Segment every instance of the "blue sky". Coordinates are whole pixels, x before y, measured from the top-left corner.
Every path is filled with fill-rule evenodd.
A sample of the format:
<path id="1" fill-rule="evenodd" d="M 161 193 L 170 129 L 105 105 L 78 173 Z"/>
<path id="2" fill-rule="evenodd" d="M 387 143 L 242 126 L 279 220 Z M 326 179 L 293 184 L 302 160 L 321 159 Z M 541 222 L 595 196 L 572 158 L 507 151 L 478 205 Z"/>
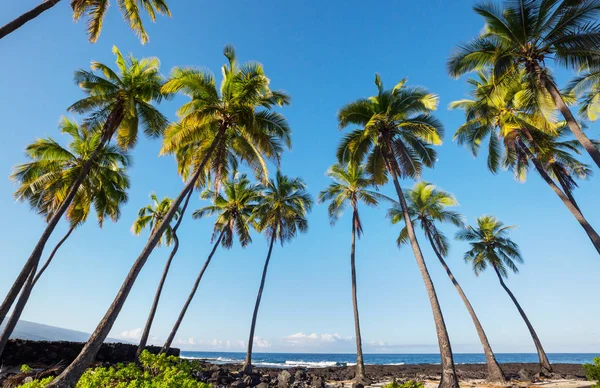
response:
<path id="1" fill-rule="evenodd" d="M 244 1 L 222 2 L 171 0 L 173 19 L 160 18 L 155 25 L 148 24 L 151 42 L 143 47 L 122 21 L 116 6 L 110 9 L 98 44 L 87 43 L 84 23 L 72 23 L 68 1 L 63 2 L 0 42 L 0 106 L 4 136 L 0 161 L 0 175 L 8 177 L 14 164 L 24 161 L 23 148 L 35 138 L 51 136 L 64 143 L 67 139 L 55 129 L 60 117 L 83 94 L 72 81 L 73 70 L 89 67 L 90 59 L 113 64 L 112 45 L 138 56 L 159 56 L 165 75 L 176 65 L 204 66 L 219 74 L 224 44 L 234 44 L 240 59 L 262 61 L 274 87 L 286 90 L 292 97 L 292 105 L 282 110 L 293 128 L 293 150 L 284 154 L 282 168 L 286 174 L 304 177 L 313 196 L 330 182 L 324 174 L 333 161 L 340 134 L 336 126 L 336 112 L 345 102 L 374 93 L 373 76 L 378 71 L 389 88 L 406 76 L 410 84 L 426 86 L 441 97 L 438 116 L 446 126 L 446 135 L 436 167 L 422 177 L 455 194 L 461 205 L 459 209 L 471 223 L 477 215 L 494 214 L 506 223 L 520 226 L 511 233 L 526 258 L 519 275 L 511 276 L 507 284 L 520 299 L 548 352 L 600 352 L 597 288 L 600 261 L 583 231 L 552 191 L 533 173 L 525 184 L 517 183 L 508 171 L 495 176 L 488 172 L 483 158 L 476 159 L 450 140 L 463 119 L 462 112 L 446 110 L 449 102 L 466 96 L 466 84 L 448 77 L 444 66 L 453 46 L 476 35 L 482 27 L 481 19 L 471 11 L 472 1 L 334 1 L 320 2 Z M 353 352 L 353 319 L 351 305 L 349 259 L 350 225 L 347 215 L 332 229 L 327 218 L 326 206 L 320 204 L 309 216 L 310 231 L 284 247 L 275 247 L 257 324 L 257 351 Z M 107 222 L 101 231 L 92 220 L 72 235 L 36 288 L 22 319 L 91 332 L 106 311 L 147 236 L 133 237 L 129 230 L 139 208 L 147 204 L 149 192 L 175 197 L 183 186 L 171 157 L 158 157 L 159 141 L 141 140 L 133 153 L 130 199 L 118 224 Z M 357 248 L 359 303 L 365 352 L 435 352 L 437 344 L 428 298 L 411 252 L 394 245 L 399 227 L 388 225 L 384 208 L 362 210 L 365 233 Z M 179 333 L 178 345 L 197 350 L 242 350 L 247 338 L 252 311 L 267 248 L 266 240 L 257 234 L 251 247 L 217 251 Z M 497 352 L 534 352 L 534 348 L 524 323 L 491 272 L 477 278 L 461 259 L 467 245 L 454 241 L 448 262 L 469 296 Z M 188 217 L 180 228 L 181 246 L 169 276 L 152 333 L 157 343 L 166 337 L 210 248 L 211 220 L 195 221 Z M 5 222 L 0 238 L 0 294 L 5 294 L 45 226 L 43 221 L 24 204 L 15 203 L 12 194 L 16 187 L 6 178 L 0 180 L 0 204 Z M 481 348 L 466 309 L 422 237 L 423 250 L 438 293 L 455 352 L 479 352 Z M 156 249 L 139 277 L 110 335 L 134 339 L 143 325 L 169 249 Z M 582 182 L 575 195 L 591 224 L 600 227 L 597 203 L 598 181 Z M 4 4 L 0 25 L 37 4 L 38 0 L 22 0 Z M 171 120 L 182 97 L 159 106 Z M 67 230 L 61 224 L 48 246 L 47 252 Z M 598 138 L 600 123 L 592 124 L 588 136 Z M 571 74 L 558 71 L 563 84 Z M 203 206 L 197 196 L 191 207 Z M 443 227 L 450 236 L 456 231 L 451 227 Z"/>

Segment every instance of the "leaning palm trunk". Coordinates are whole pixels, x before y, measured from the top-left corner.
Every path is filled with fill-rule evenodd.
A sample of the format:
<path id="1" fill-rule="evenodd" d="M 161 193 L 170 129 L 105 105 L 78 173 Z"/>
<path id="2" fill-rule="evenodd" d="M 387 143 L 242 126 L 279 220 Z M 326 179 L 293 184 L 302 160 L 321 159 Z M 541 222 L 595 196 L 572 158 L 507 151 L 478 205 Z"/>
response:
<path id="1" fill-rule="evenodd" d="M 18 322 L 20 315 L 24 308 L 29 298 L 37 269 L 37 263 L 33 268 L 27 279 L 23 288 L 20 296 L 16 303 L 14 311 L 8 321 L 0 339 L 0 357 L 8 341 Z"/>
<path id="2" fill-rule="evenodd" d="M 43 233 L 31 254 L 17 278 L 11 287 L 0 308 L 0 324 L 1 324 L 23 286 L 33 267 L 37 267 L 45 246 L 59 221 L 70 205 L 84 179 L 85 179 L 102 148 L 109 142 L 114 132 L 120 124 L 124 116 L 122 108 L 122 104 L 117 104 L 110 114 L 102 130 L 103 134 L 102 138 L 97 146 L 83 166 L 79 175 L 73 184 L 64 200 L 50 219 Z"/>
<path id="3" fill-rule="evenodd" d="M 53 259 L 58 250 L 71 234 L 76 227 L 72 226 L 61 240 L 59 241 L 42 267 L 39 271 L 31 270 L 35 277 L 30 281 L 31 273 L 22 290 L 21 294 L 9 319 L 7 322 L 5 329 L 0 336 L 0 356 L 1 358 L 5 346 L 21 316 L 33 288 L 41 276 L 45 271 Z"/>
<path id="4" fill-rule="evenodd" d="M 61 0 L 46 0 L 40 4 L 29 11 L 21 15 L 12 21 L 0 28 L 0 39 L 13 32 L 28 22 L 32 20 L 41 14 L 45 11 L 51 8 Z"/>
<path id="5" fill-rule="evenodd" d="M 177 235 L 177 231 L 183 219 L 183 211 L 182 211 L 176 224 L 173 228 L 172 234 L 173 234 L 174 245 L 166 263 L 152 304 L 150 312 L 141 337 L 139 345 L 136 352 L 136 358 L 138 358 L 146 346 L 147 342 L 162 292 L 172 261 L 178 250 L 179 244 L 179 240 Z M 186 198 L 183 208 L 185 210 L 190 200 L 193 190 L 190 190 Z"/>
<path id="6" fill-rule="evenodd" d="M 548 92 L 552 98 L 555 105 L 565 119 L 571 131 L 579 142 L 590 155 L 598 167 L 600 167 L 600 151 L 584 133 L 569 108 L 564 101 L 556 85 L 544 72 L 538 64 L 535 69 L 537 73 L 538 79 L 543 86 Z"/>
<path id="7" fill-rule="evenodd" d="M 222 140 L 224 132 L 224 128 L 222 128 L 213 141 L 197 170 L 173 203 L 153 235 L 151 237 L 130 270 L 113 302 L 107 311 L 105 315 L 76 359 L 54 380 L 46 387 L 53 388 L 57 387 L 64 388 L 73 388 L 87 367 L 94 359 L 100 347 L 108 335 L 128 296 L 141 270 L 162 236 L 175 214 L 187 194 L 192 191 L 204 168 L 208 160 L 211 156 L 218 143 Z M 186 210 L 182 208 L 182 213 Z"/>
<path id="8" fill-rule="evenodd" d="M 547 173 L 537 158 L 523 142 L 521 139 L 518 139 L 518 144 L 524 151 L 531 160 L 539 174 L 558 196 L 580 224 L 587 234 L 599 254 L 600 254 L 600 237 L 593 227 L 591 226 L 578 208 L 569 198 L 555 183 Z"/>
<path id="9" fill-rule="evenodd" d="M 354 315 L 356 340 L 357 358 L 355 377 L 356 381 L 364 380 L 366 376 L 365 372 L 362 348 L 362 342 L 360 329 L 359 314 L 357 302 L 356 272 L 355 263 L 355 243 L 358 219 L 357 218 L 357 211 L 354 207 L 352 226 L 351 260 L 352 286 L 352 299 Z"/>
<path id="10" fill-rule="evenodd" d="M 430 300 L 437 334 L 440 351 L 442 371 L 441 381 L 439 386 L 446 388 L 459 388 L 458 378 L 456 374 L 451 345 L 441 309 L 432 280 L 429 274 L 419 245 L 415 235 L 413 225 L 408 212 L 408 208 L 400 185 L 398 179 L 397 169 L 393 168 L 389 155 L 386 159 L 386 165 L 387 169 L 393 177 L 393 181 L 402 210 L 410 242 Z"/>
<path id="11" fill-rule="evenodd" d="M 161 350 L 161 353 L 167 353 L 184 318 L 188 308 L 190 304 L 193 299 L 198 288 L 200 282 L 209 264 L 221 241 L 224 234 L 225 230 L 223 230 L 220 235 L 213 247 L 206 261 L 199 274 L 187 299 L 174 326 L 171 331 L 166 341 Z"/>
<path id="12" fill-rule="evenodd" d="M 249 336 L 247 352 L 244 364 L 242 369 L 244 373 L 252 373 L 252 352 L 254 335 L 257 317 L 261 299 L 264 286 L 266 278 L 268 267 L 271 256 L 272 251 L 276 236 L 275 231 L 273 233 L 270 244 L 263 271 L 260 285 L 256 301 L 252 319 L 250 332 Z"/>
<path id="13" fill-rule="evenodd" d="M 539 358 L 541 368 L 543 372 L 551 372 L 552 368 L 550 364 L 546 354 L 538 337 L 532 325 L 515 297 L 508 287 L 506 286 L 502 277 L 498 269 L 494 266 L 493 266 L 501 285 L 507 293 L 517 308 L 529 330 L 535 345 Z"/>
<path id="14" fill-rule="evenodd" d="M 484 350 L 488 372 L 488 381 L 503 383 L 506 382 L 506 378 L 500 366 L 490 345 L 484 330 L 472 306 L 459 283 L 455 278 L 440 252 L 437 248 L 432 237 L 431 233 L 427 231 L 426 235 L 429 240 L 432 247 L 441 264 L 447 273 L 451 281 L 455 287 L 467 309 L 472 319 Z"/>

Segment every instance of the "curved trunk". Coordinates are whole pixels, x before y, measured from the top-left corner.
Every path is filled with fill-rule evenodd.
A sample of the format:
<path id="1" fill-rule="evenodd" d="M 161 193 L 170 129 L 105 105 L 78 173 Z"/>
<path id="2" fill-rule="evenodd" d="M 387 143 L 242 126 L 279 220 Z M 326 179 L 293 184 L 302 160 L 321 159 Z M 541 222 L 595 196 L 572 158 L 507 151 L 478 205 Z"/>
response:
<path id="1" fill-rule="evenodd" d="M 28 300 L 33 288 L 41 276 L 45 271 L 53 259 L 58 250 L 61 246 L 68 238 L 75 228 L 75 226 L 72 226 L 61 240 L 57 244 L 43 266 L 39 271 L 33 271 L 34 277 L 30 282 L 31 275 L 28 277 L 17 303 L 10 317 L 4 330 L 0 336 L 0 357 L 2 356 L 5 345 L 12 334 Z"/>
<path id="2" fill-rule="evenodd" d="M 538 337 L 532 325 L 515 297 L 508 287 L 506 286 L 500 273 L 498 269 L 494 266 L 493 266 L 501 285 L 507 293 L 517 308 L 520 314 L 527 326 L 529 330 L 535 345 L 539 358 L 541 368 L 543 372 L 551 372 L 552 368 L 550 364 L 546 354 Z"/>
<path id="3" fill-rule="evenodd" d="M 578 205 L 573 195 L 571 190 L 568 187 L 567 183 L 562 179 L 560 175 L 556 175 L 557 180 L 560 185 L 563 192 L 571 202 L 575 208 L 581 212 L 581 210 Z"/>
<path id="4" fill-rule="evenodd" d="M 427 230 L 426 234 L 435 253 L 450 279 L 460 296 L 468 311 L 474 324 L 485 354 L 488 371 L 488 380 L 493 382 L 506 383 L 506 378 L 499 364 L 496 359 L 493 351 L 482 326 L 472 306 L 458 282 L 455 278 L 436 246 L 430 233 Z"/>
<path id="5" fill-rule="evenodd" d="M 553 81 L 547 77 L 543 70 L 538 64 L 536 67 L 536 71 L 540 82 L 549 93 L 551 96 L 555 105 L 565 119 L 571 131 L 579 142 L 582 145 L 592 158 L 598 167 L 600 167 L 600 151 L 584 133 L 569 108 L 564 101 L 557 87 Z"/>
<path id="6" fill-rule="evenodd" d="M 198 288 L 200 282 L 209 264 L 221 241 L 224 234 L 224 229 L 220 235 L 213 247 L 206 261 L 199 274 L 187 299 L 179 315 L 177 320 L 160 352 L 163 353 L 167 353 L 184 318 L 188 308 L 190 304 L 193 299 Z"/>
<path id="7" fill-rule="evenodd" d="M 164 232 L 187 194 L 194 189 L 195 184 L 202 172 L 207 162 L 217 145 L 223 137 L 224 128 L 221 128 L 195 173 L 174 201 L 157 229 L 156 233 L 152 235 L 131 268 L 113 302 L 92 335 L 75 360 L 54 380 L 46 387 L 64 387 L 73 388 L 87 367 L 94 359 L 100 347 L 109 333 L 127 298 L 141 270 Z"/>
<path id="8" fill-rule="evenodd" d="M 136 353 L 136 360 L 145 348 L 146 347 L 153 321 L 155 316 L 162 291 L 167 276 L 173 259 L 179 247 L 179 241 L 175 231 L 173 231 L 174 246 L 167 260 L 157 289 L 155 295 L 141 338 Z M 192 191 L 190 191 L 186 200 L 188 202 Z M 183 215 L 181 215 L 181 219 Z"/>
<path id="9" fill-rule="evenodd" d="M 522 141 L 521 139 L 518 139 L 518 144 L 524 151 L 531 160 L 539 174 L 558 196 L 580 224 L 587 234 L 599 254 L 600 254 L 600 237 L 593 227 L 591 226 L 578 208 L 565 194 L 555 183 L 547 173 L 537 158 Z"/>
<path id="10" fill-rule="evenodd" d="M 0 357 L 13 331 L 17 324 L 21 314 L 28 300 L 33 286 L 33 282 L 37 268 L 37 263 L 33 268 L 27 279 L 23 288 L 20 296 L 15 306 L 14 312 L 8 320 L 5 328 L 0 339 Z"/>
<path id="11" fill-rule="evenodd" d="M 385 158 L 387 169 L 393 177 L 393 181 L 402 210 L 411 246 L 427 291 L 432 309 L 438 340 L 440 351 L 442 371 L 442 378 L 439 387 L 450 388 L 459 388 L 458 378 L 456 374 L 451 345 L 441 309 L 435 290 L 434 286 L 428 271 L 419 245 L 415 235 L 413 225 L 407 210 L 407 205 L 398 178 L 397 170 L 392 163 L 392 159 L 389 155 Z"/>
<path id="12" fill-rule="evenodd" d="M 269 263 L 273 247 L 275 240 L 275 233 L 273 233 L 270 244 L 263 271 L 260 285 L 256 301 L 252 319 L 251 326 L 248 343 L 247 352 L 244 364 L 242 369 L 244 373 L 252 373 L 252 355 L 253 341 L 257 317 L 258 312 L 263 291 L 268 268 Z"/>
<path id="13" fill-rule="evenodd" d="M 13 32 L 28 22 L 32 20 L 41 14 L 45 11 L 51 8 L 61 0 L 46 0 L 40 4 L 29 11 L 21 15 L 12 21 L 0 28 L 0 39 Z"/>
<path id="14" fill-rule="evenodd" d="M 357 230 L 357 211 L 356 204 L 353 204 L 354 212 L 353 210 L 352 231 L 351 256 L 352 295 L 352 299 L 354 315 L 355 331 L 356 339 L 357 359 L 355 376 L 355 380 L 360 381 L 364 380 L 366 376 L 365 372 L 362 348 L 362 342 L 360 328 L 359 314 L 357 302 L 356 272 L 355 265 L 355 242 Z"/>
<path id="15" fill-rule="evenodd" d="M 31 272 L 33 267 L 37 268 L 46 243 L 50 237 L 59 221 L 70 205 L 78 189 L 89 172 L 96 158 L 100 151 L 110 140 L 114 132 L 121 122 L 124 116 L 122 109 L 122 105 L 118 104 L 110 114 L 103 128 L 103 135 L 101 140 L 96 148 L 84 164 L 80 173 L 64 200 L 49 221 L 45 229 L 29 257 L 6 296 L 0 308 L 0 325 L 3 321 Z"/>

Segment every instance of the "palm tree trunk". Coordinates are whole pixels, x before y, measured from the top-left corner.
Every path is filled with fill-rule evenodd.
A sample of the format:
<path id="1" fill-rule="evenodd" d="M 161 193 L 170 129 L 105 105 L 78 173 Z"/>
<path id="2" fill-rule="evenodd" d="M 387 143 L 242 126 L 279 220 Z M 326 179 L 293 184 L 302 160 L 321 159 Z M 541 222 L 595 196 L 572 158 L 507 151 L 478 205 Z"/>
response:
<path id="1" fill-rule="evenodd" d="M 90 338 L 77 357 L 58 377 L 49 384 L 46 388 L 73 388 L 87 367 L 94 359 L 100 347 L 109 333 L 127 298 L 141 270 L 163 234 L 187 194 L 192 191 L 206 164 L 218 143 L 222 140 L 225 128 L 221 128 L 206 153 L 196 172 L 182 190 L 169 209 L 155 232 L 150 238 L 141 253 L 132 266 L 112 304 Z"/>
<path id="2" fill-rule="evenodd" d="M 426 235 L 433 249 L 441 264 L 445 270 L 460 296 L 468 311 L 474 324 L 485 354 L 488 371 L 488 381 L 495 382 L 504 383 L 506 382 L 506 378 L 499 364 L 496 359 L 493 351 L 482 326 L 470 302 L 466 296 L 461 286 L 455 278 L 440 252 L 437 248 L 432 237 L 431 233 L 427 231 Z"/>
<path id="3" fill-rule="evenodd" d="M 355 261 L 355 243 L 357 228 L 357 211 L 356 204 L 353 204 L 354 209 L 353 214 L 352 226 L 351 259 L 352 292 L 352 299 L 354 315 L 355 331 L 356 338 L 357 360 L 355 376 L 355 381 L 362 381 L 366 378 L 365 372 L 362 348 L 362 342 L 360 328 L 359 314 L 357 300 L 356 274 Z"/>
<path id="4" fill-rule="evenodd" d="M 413 225 L 407 210 L 407 205 L 400 185 L 398 179 L 397 169 L 393 167 L 391 158 L 388 154 L 386 158 L 386 166 L 393 178 L 393 181 L 402 210 L 410 242 L 430 300 L 437 334 L 440 351 L 442 371 L 442 378 L 439 387 L 448 388 L 459 388 L 458 378 L 456 374 L 451 345 L 441 309 L 433 283 L 429 274 L 419 245 L 415 235 Z"/>
<path id="5" fill-rule="evenodd" d="M 9 339 L 17 324 L 21 314 L 29 298 L 32 289 L 33 279 L 35 278 L 35 274 L 37 270 L 37 264 L 36 264 L 29 275 L 23 288 L 20 296 L 16 303 L 15 308 L 13 313 L 8 320 L 5 328 L 0 338 L 0 357 Z"/>
<path id="6" fill-rule="evenodd" d="M 243 372 L 248 374 L 252 372 L 252 352 L 254 335 L 257 317 L 263 290 L 266 278 L 269 263 L 271 256 L 272 251 L 276 236 L 277 234 L 273 233 L 270 244 L 263 271 L 260 285 L 256 301 L 252 319 L 251 326 L 248 343 L 246 358 L 242 368 Z"/>
<path id="7" fill-rule="evenodd" d="M 65 235 L 57 244 L 46 261 L 42 267 L 37 273 L 33 281 L 32 287 L 34 287 L 37 282 L 42 275 L 50 264 L 58 250 L 62 245 L 69 237 L 74 230 L 75 230 L 76 226 L 71 226 L 67 233 Z"/>
<path id="8" fill-rule="evenodd" d="M 506 286 L 500 273 L 496 266 L 493 266 L 501 285 L 508 294 L 511 299 L 517 308 L 519 312 L 526 324 L 529 330 L 535 345 L 539 358 L 541 368 L 543 372 L 551 372 L 552 368 L 550 364 L 546 354 L 538 337 L 532 325 L 515 297 L 508 287 Z"/>
<path id="9" fill-rule="evenodd" d="M 537 158 L 523 142 L 520 138 L 517 142 L 531 160 L 539 174 L 558 196 L 580 224 L 587 234 L 599 254 L 600 254 L 600 237 L 593 227 L 591 226 L 578 208 L 555 183 L 547 173 Z"/>
<path id="10" fill-rule="evenodd" d="M 30 10 L 31 11 L 26 12 L 7 24 L 0 28 L 0 39 L 13 32 L 28 22 L 32 20 L 41 14 L 45 11 L 51 8 L 61 0 L 47 0 L 42 3 Z"/>
<path id="11" fill-rule="evenodd" d="M 79 175 L 73 184 L 64 200 L 49 221 L 45 229 L 35 247 L 9 291 L 0 307 L 0 325 L 3 321 L 23 286 L 33 267 L 38 265 L 46 243 L 50 237 L 59 221 L 70 205 L 78 189 L 89 172 L 99 153 L 103 147 L 107 144 L 115 130 L 120 124 L 124 116 L 124 112 L 121 108 L 122 104 L 118 104 L 110 114 L 103 128 L 104 135 L 98 145 L 83 166 Z"/>
<path id="12" fill-rule="evenodd" d="M 61 240 L 57 244 L 41 269 L 36 273 L 33 269 L 34 278 L 30 281 L 31 274 L 27 279 L 13 312 L 7 323 L 5 329 L 0 336 L 0 359 L 2 355 L 5 345 L 12 334 L 28 300 L 33 288 L 41 276 L 47 268 L 58 250 L 67 239 L 75 228 L 75 226 L 72 226 Z"/>
<path id="13" fill-rule="evenodd" d="M 173 341 L 184 318 L 188 308 L 190 304 L 193 299 L 198 288 L 200 282 L 209 264 L 221 241 L 224 234 L 225 230 L 223 230 L 220 235 L 213 247 L 193 286 L 193 287 L 180 313 L 180 314 L 167 339 L 161 350 L 161 353 L 167 353 L 171 346 Z"/>
<path id="14" fill-rule="evenodd" d="M 556 178 L 561 187 L 563 192 L 568 198 L 571 202 L 575 208 L 581 212 L 581 210 L 573 195 L 571 189 L 570 191 L 566 183 L 561 177 L 561 175 L 557 175 Z"/>
<path id="15" fill-rule="evenodd" d="M 555 105 L 567 122 L 569 128 L 576 138 L 590 155 L 598 167 L 600 167 L 600 151 L 584 133 L 569 108 L 564 101 L 555 83 L 549 78 L 547 76 L 542 68 L 538 64 L 535 68 L 540 82 L 549 93 L 553 100 Z"/>
<path id="16" fill-rule="evenodd" d="M 155 316 L 162 291 L 167 276 L 173 259 L 179 247 L 179 241 L 175 231 L 173 231 L 174 246 L 167 260 L 157 289 L 155 295 L 141 338 L 136 353 L 136 360 L 145 348 L 149 337 L 151 327 Z M 190 201 L 189 200 L 193 191 L 189 191 L 186 201 Z M 183 218 L 181 214 L 180 219 Z"/>

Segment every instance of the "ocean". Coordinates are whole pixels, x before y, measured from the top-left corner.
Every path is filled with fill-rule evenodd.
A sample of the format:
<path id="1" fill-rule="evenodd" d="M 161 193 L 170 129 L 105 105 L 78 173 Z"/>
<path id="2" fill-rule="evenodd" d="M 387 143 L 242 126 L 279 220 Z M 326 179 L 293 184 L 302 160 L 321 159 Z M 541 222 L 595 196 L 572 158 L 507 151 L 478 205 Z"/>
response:
<path id="1" fill-rule="evenodd" d="M 253 362 L 255 366 L 284 368 L 289 367 L 321 367 L 354 365 L 357 357 L 353 354 L 319 354 L 297 353 L 253 353 Z M 365 364 L 386 365 L 425 364 L 440 364 L 440 354 L 364 354 Z M 223 352 L 208 352 L 182 351 L 181 357 L 201 359 L 216 364 L 242 363 L 245 357 L 245 353 Z M 591 363 L 594 357 L 600 356 L 599 354 L 583 353 L 547 353 L 550 363 L 563 363 L 576 364 Z M 495 353 L 499 363 L 535 363 L 539 361 L 536 353 Z M 456 364 L 468 364 L 485 363 L 484 354 L 457 353 L 453 356 Z"/>

